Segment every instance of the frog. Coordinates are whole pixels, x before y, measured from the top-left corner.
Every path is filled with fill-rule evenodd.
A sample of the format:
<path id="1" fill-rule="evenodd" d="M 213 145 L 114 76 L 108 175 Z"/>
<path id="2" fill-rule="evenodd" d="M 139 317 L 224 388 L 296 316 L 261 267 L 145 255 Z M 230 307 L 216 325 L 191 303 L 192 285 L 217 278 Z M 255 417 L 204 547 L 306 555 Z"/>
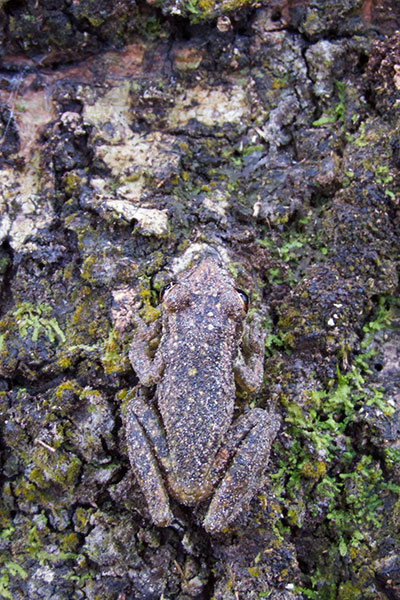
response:
<path id="1" fill-rule="evenodd" d="M 176 281 L 162 292 L 160 304 L 160 317 L 148 324 L 139 316 L 133 317 L 136 328 L 129 351 L 130 362 L 140 382 L 126 407 L 125 427 L 128 455 L 133 472 L 146 500 L 151 519 L 156 526 L 167 527 L 174 520 L 170 499 L 190 508 L 209 500 L 203 521 L 204 529 L 211 534 L 223 532 L 251 500 L 261 484 L 271 447 L 280 425 L 276 412 L 256 407 L 244 411 L 236 418 L 238 393 L 253 394 L 259 390 L 263 381 L 265 331 L 260 325 L 261 319 L 257 312 L 248 313 L 246 297 L 237 288 L 233 277 L 218 255 L 209 252 L 178 275 Z"/>

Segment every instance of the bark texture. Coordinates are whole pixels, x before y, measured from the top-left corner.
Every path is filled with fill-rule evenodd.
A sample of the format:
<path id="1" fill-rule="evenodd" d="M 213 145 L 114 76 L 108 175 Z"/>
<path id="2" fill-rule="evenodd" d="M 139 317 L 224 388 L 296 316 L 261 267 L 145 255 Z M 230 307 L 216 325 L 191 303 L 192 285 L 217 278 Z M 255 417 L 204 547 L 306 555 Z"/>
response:
<path id="1" fill-rule="evenodd" d="M 70 1 L 0 0 L 0 433 L 0 598 L 53 600 L 254 599 L 392 600 L 400 597 L 400 309 L 398 304 L 400 119 L 400 8 L 396 0 L 262 0 Z M 178 519 L 166 529 L 151 526 L 146 505 L 129 467 L 121 414 L 137 380 L 127 358 L 135 312 L 150 322 L 157 313 L 157 294 L 193 243 L 214 245 L 228 256 L 239 285 L 261 309 L 267 334 L 265 385 L 256 399 L 240 398 L 238 412 L 255 405 L 278 411 L 284 423 L 275 442 L 263 488 L 230 528 L 219 536 L 209 536 L 201 526 L 207 503 L 193 509 L 173 506 Z"/>

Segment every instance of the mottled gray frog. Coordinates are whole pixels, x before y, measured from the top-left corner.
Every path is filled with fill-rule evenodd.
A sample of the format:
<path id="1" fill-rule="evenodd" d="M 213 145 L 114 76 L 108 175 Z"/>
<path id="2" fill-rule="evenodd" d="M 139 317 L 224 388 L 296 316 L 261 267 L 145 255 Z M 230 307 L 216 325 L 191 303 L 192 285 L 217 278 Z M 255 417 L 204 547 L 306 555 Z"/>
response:
<path id="1" fill-rule="evenodd" d="M 140 486 L 146 498 L 153 523 L 165 527 L 173 520 L 169 499 L 170 495 L 183 505 L 193 505 L 212 497 L 203 523 L 206 530 L 213 533 L 221 531 L 232 521 L 257 490 L 280 421 L 276 416 L 258 408 L 249 410 L 233 423 L 236 385 L 252 393 L 259 388 L 263 380 L 264 335 L 255 316 L 247 323 L 245 302 L 233 279 L 215 256 L 205 256 L 191 269 L 180 274 L 176 283 L 162 294 L 162 319 L 147 326 L 140 318 L 136 319 L 137 328 L 130 350 L 130 361 L 142 385 L 148 387 L 156 385 L 155 398 L 150 400 L 148 394 L 138 392 L 127 407 L 126 434 L 130 461 Z M 153 358 L 148 350 L 158 339 L 159 343 Z"/>

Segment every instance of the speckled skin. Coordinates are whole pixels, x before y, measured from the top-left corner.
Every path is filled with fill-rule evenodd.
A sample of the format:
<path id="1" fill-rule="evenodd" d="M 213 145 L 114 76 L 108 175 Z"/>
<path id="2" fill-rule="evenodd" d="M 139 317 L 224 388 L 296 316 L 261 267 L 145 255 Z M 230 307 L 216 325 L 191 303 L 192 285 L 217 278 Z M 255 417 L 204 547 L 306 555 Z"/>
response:
<path id="1" fill-rule="evenodd" d="M 147 399 L 145 390 L 139 391 L 127 408 L 126 431 L 130 461 L 147 501 L 154 524 L 167 526 L 173 518 L 169 502 L 169 494 L 182 504 L 192 505 L 213 496 L 204 521 L 205 528 L 211 532 L 222 531 L 255 492 L 279 424 L 276 417 L 260 409 L 250 410 L 232 424 L 235 399 L 235 384 L 248 391 L 257 391 L 263 379 L 264 336 L 255 317 L 249 326 L 245 321 L 245 308 L 243 300 L 235 288 L 233 279 L 214 257 L 206 256 L 191 270 L 181 273 L 176 284 L 165 292 L 162 304 L 162 323 L 156 322 L 149 327 L 140 319 L 130 351 L 130 359 L 142 385 L 148 387 L 157 384 L 155 402 Z M 149 344 L 161 334 L 161 338 L 153 359 L 148 354 Z"/>

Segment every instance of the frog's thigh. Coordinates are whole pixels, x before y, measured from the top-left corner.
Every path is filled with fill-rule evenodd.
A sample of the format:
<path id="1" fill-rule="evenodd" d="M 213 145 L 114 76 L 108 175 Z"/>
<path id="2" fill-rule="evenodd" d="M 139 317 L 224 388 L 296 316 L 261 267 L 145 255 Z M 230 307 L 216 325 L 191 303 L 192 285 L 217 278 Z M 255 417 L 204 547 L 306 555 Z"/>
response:
<path id="1" fill-rule="evenodd" d="M 245 504 L 250 501 L 260 483 L 260 478 L 269 456 L 270 448 L 279 427 L 280 421 L 277 415 L 261 409 L 255 409 L 250 411 L 239 420 L 232 433 L 232 439 L 240 443 L 225 475 L 214 494 L 204 521 L 204 525 L 207 531 L 214 533 L 221 531 L 235 518 Z M 232 442 L 227 443 L 228 449 Z M 239 442 L 239 436 L 243 439 Z"/>
<path id="2" fill-rule="evenodd" d="M 166 526 L 171 522 L 173 515 L 170 509 L 168 496 L 155 454 L 157 447 L 157 453 L 161 458 L 165 451 L 165 445 L 161 442 L 162 432 L 157 422 L 156 416 L 152 413 L 151 409 L 139 395 L 128 404 L 126 418 L 126 438 L 130 463 L 143 493 L 146 499 L 151 517 L 154 523 L 159 526 Z"/>

